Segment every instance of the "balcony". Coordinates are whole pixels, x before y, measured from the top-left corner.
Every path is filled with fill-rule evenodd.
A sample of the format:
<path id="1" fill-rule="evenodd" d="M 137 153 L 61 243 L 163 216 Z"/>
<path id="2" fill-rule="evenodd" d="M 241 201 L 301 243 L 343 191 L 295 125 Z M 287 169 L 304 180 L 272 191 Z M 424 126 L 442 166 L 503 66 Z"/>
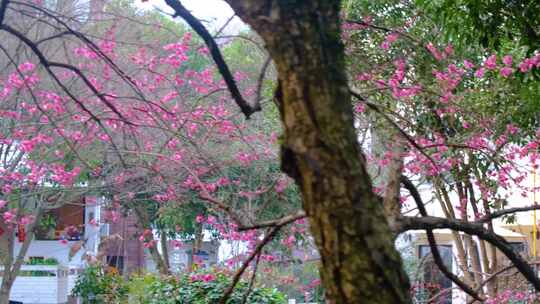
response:
<path id="1" fill-rule="evenodd" d="M 43 215 L 36 230 L 36 240 L 60 240 L 64 239 L 68 241 L 78 241 L 84 236 L 85 222 L 85 215 L 84 206 L 76 205 L 65 205 L 61 207 L 50 211 Z"/>

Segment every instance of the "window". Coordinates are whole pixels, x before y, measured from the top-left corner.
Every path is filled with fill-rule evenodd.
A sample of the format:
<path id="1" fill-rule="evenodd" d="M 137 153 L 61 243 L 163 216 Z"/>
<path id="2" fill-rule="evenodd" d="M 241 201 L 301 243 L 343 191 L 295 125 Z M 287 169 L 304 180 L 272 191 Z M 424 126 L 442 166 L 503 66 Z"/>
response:
<path id="1" fill-rule="evenodd" d="M 114 267 L 118 272 L 118 273 L 122 274 L 124 267 L 124 257 L 122 256 L 107 256 L 107 265 L 111 267 Z"/>
<path id="2" fill-rule="evenodd" d="M 435 263 L 431 254 L 431 250 L 429 245 L 420 245 L 418 250 L 420 261 L 420 267 L 422 267 L 422 273 L 421 281 L 415 291 L 415 296 L 418 301 L 426 300 L 431 298 L 442 291 L 452 288 L 452 283 L 439 269 Z M 453 270 L 452 265 L 453 260 L 452 247 L 451 245 L 438 245 L 437 247 L 443 261 L 443 264 L 451 271 Z M 441 304 L 452 304 L 452 292 L 448 292 L 439 298 Z"/>

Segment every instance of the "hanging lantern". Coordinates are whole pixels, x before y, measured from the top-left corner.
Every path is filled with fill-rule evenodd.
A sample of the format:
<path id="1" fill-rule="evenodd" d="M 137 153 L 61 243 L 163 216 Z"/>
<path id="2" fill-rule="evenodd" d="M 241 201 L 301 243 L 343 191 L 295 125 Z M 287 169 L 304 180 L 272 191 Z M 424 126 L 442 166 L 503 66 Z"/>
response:
<path id="1" fill-rule="evenodd" d="M 25 230 L 25 226 L 23 225 L 18 225 L 18 239 L 21 243 L 25 241 L 26 235 Z"/>

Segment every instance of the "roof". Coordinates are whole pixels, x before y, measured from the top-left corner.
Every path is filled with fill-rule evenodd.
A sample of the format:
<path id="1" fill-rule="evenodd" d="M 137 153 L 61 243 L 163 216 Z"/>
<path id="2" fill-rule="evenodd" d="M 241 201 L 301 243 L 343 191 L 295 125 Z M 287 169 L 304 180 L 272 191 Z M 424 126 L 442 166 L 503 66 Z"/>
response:
<path id="1" fill-rule="evenodd" d="M 495 226 L 494 229 L 495 234 L 496 234 L 502 237 L 525 237 L 524 235 L 501 227 Z M 453 230 L 447 229 L 435 229 L 434 232 L 436 234 L 451 234 Z M 409 231 L 409 232 L 417 234 L 422 234 L 426 232 L 423 230 L 413 230 Z"/>

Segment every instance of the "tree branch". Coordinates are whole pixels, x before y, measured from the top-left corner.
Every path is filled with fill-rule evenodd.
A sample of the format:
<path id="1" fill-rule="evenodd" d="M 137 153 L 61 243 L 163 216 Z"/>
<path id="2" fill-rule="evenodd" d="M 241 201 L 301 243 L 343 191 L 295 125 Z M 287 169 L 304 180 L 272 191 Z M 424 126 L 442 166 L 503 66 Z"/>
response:
<path id="1" fill-rule="evenodd" d="M 536 276 L 535 272 L 519 254 L 515 253 L 506 240 L 500 236 L 491 232 L 484 228 L 482 223 L 475 223 L 430 216 L 426 216 L 424 217 L 402 217 L 400 220 L 400 231 L 415 230 L 450 229 L 456 231 L 460 231 L 477 237 L 488 242 L 499 249 L 514 265 L 534 287 L 536 290 L 540 290 L 540 280 Z"/>
<path id="2" fill-rule="evenodd" d="M 438 250 L 436 241 L 435 237 L 431 228 L 425 228 L 428 241 L 434 261 L 443 274 L 451 280 L 470 296 L 481 302 L 484 300 L 478 294 L 478 293 L 465 283 L 459 279 L 459 277 L 453 273 L 445 266 L 439 251 Z M 420 213 L 424 218 L 428 216 L 428 214 L 426 210 L 422 199 L 418 191 L 414 185 L 409 179 L 402 175 L 401 181 L 404 186 L 410 193 L 416 203 Z"/>
<path id="3" fill-rule="evenodd" d="M 258 243 L 256 247 L 233 277 L 231 285 L 227 288 L 218 303 L 221 304 L 225 304 L 229 298 L 233 291 L 236 285 L 247 268 L 254 258 L 259 255 L 262 250 L 267 243 L 270 242 L 280 229 L 283 226 L 273 226 L 270 230 L 266 236 L 264 237 L 262 241 Z"/>
<path id="4" fill-rule="evenodd" d="M 283 226 L 298 220 L 306 217 L 306 213 L 302 210 L 300 210 L 295 213 L 290 215 L 285 216 L 281 218 L 274 220 L 260 222 L 250 226 L 241 226 L 237 229 L 240 231 L 250 230 L 278 226 Z"/>
<path id="5" fill-rule="evenodd" d="M 540 210 L 540 205 L 530 205 L 532 206 L 520 207 L 512 208 L 500 210 L 493 212 L 482 217 L 476 220 L 476 222 L 485 223 L 493 219 L 506 215 L 521 212 L 525 212 L 535 210 Z"/>

